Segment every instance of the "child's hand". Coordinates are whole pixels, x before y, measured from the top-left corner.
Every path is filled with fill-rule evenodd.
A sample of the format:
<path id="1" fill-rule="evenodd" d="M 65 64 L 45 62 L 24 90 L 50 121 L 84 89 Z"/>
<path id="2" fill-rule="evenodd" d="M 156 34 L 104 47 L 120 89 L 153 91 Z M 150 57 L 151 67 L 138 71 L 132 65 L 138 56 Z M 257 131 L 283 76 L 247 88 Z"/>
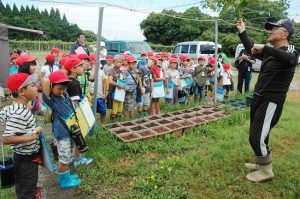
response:
<path id="1" fill-rule="evenodd" d="M 170 92 L 170 90 L 168 89 L 166 89 L 166 93 L 169 94 Z"/>
<path id="2" fill-rule="evenodd" d="M 123 85 L 119 84 L 117 84 L 117 88 L 122 89 L 123 89 Z"/>

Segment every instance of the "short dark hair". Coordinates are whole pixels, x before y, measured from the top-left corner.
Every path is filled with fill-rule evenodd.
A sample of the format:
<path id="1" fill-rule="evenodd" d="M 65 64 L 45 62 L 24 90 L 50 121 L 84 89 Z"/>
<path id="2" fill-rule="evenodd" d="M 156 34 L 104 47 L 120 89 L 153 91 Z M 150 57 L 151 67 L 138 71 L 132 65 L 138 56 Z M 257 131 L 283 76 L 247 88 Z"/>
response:
<path id="1" fill-rule="evenodd" d="M 69 82 L 62 82 L 60 83 L 54 83 L 52 84 L 52 88 L 54 88 L 56 86 L 61 85 L 67 87 Z"/>
<path id="2" fill-rule="evenodd" d="M 80 31 L 77 35 L 77 38 L 80 38 L 81 35 L 85 35 L 81 32 Z"/>
<path id="3" fill-rule="evenodd" d="M 45 65 L 49 65 L 49 66 L 53 67 L 55 62 L 54 60 L 47 60 L 45 63 Z"/>
<path id="4" fill-rule="evenodd" d="M 30 72 L 30 66 L 33 65 L 37 65 L 36 62 L 37 61 L 31 61 L 33 62 L 28 62 L 22 63 L 24 64 L 20 66 L 18 72 L 26 73 L 30 75 L 31 75 Z"/>

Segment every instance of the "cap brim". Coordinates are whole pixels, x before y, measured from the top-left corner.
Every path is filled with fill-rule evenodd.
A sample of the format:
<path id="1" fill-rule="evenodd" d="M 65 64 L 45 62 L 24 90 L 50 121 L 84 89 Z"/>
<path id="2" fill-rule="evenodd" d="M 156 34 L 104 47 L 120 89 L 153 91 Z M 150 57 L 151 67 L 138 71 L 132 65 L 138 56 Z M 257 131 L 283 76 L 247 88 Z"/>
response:
<path id="1" fill-rule="evenodd" d="M 55 82 L 55 84 L 66 82 L 70 82 L 72 80 L 66 79 L 62 80 L 60 80 Z"/>
<path id="2" fill-rule="evenodd" d="M 26 87 L 27 86 L 32 83 L 36 83 L 38 80 L 38 75 L 37 74 L 33 74 L 29 76 L 25 81 L 19 88 L 19 89 L 22 88 Z"/>
<path id="3" fill-rule="evenodd" d="M 268 30 L 270 30 L 274 27 L 282 27 L 282 26 L 275 23 L 267 22 L 265 25 L 265 29 Z"/>

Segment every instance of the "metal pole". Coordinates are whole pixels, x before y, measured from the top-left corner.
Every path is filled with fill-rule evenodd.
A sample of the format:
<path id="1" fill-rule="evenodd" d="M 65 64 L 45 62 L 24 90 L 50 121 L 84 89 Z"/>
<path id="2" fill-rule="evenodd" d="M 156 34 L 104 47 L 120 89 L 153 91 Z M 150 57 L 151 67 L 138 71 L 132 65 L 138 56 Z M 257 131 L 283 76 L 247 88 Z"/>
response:
<path id="1" fill-rule="evenodd" d="M 215 75 L 214 80 L 215 78 L 214 82 L 215 80 L 214 89 L 214 105 L 216 105 L 216 101 L 217 87 L 218 82 L 217 82 L 218 66 L 218 46 L 217 48 L 218 42 L 218 21 L 219 20 L 215 19 L 215 56 L 214 54 L 215 58 Z"/>
<path id="2" fill-rule="evenodd" d="M 104 7 L 99 7 L 99 11 L 98 26 L 97 42 L 96 61 L 95 70 L 94 87 L 93 104 L 93 113 L 96 119 L 97 100 L 98 82 L 99 65 L 100 57 L 100 44 L 102 32 L 102 28 L 103 18 Z M 93 128 L 94 134 L 96 129 L 97 128 Z"/>

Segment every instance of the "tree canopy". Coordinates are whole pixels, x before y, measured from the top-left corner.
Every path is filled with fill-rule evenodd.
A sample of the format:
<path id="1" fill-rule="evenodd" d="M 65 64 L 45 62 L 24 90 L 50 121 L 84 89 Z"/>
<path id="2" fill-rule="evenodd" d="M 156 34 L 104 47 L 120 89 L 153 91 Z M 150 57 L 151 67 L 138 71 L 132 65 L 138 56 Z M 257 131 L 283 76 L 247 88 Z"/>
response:
<path id="1" fill-rule="evenodd" d="M 0 0 L 0 23 L 3 23 L 9 25 L 38 30 L 42 30 L 44 33 L 43 39 L 48 40 L 74 41 L 78 32 L 83 32 L 86 36 L 88 42 L 96 41 L 96 34 L 91 31 L 84 31 L 79 28 L 77 24 L 73 24 L 69 23 L 65 15 L 61 15 L 58 9 L 51 8 L 50 12 L 46 9 L 40 11 L 39 9 L 33 6 L 29 7 L 27 4 L 26 7 L 21 6 L 19 10 L 15 4 L 13 4 L 12 9 L 9 4 L 3 5 L 2 1 Z M 9 35 L 9 39 L 18 39 L 16 40 L 26 39 L 33 40 L 37 38 L 34 35 L 28 34 L 20 34 L 10 30 Z"/>
<path id="2" fill-rule="evenodd" d="M 213 21 L 201 21 L 204 20 L 211 20 L 218 19 L 219 35 L 219 43 L 220 43 L 227 48 L 224 48 L 226 54 L 234 55 L 236 46 L 240 41 L 237 35 L 237 29 L 235 25 L 236 20 L 241 17 L 245 20 L 247 26 L 252 26 L 247 28 L 248 33 L 255 43 L 266 43 L 266 31 L 264 31 L 264 24 L 269 21 L 275 22 L 276 21 L 283 18 L 288 18 L 287 11 L 289 5 L 288 1 L 284 0 L 270 1 L 272 0 L 259 0 L 255 1 L 241 0 L 238 1 L 234 0 L 207 0 L 201 5 L 204 7 L 208 7 L 219 11 L 220 15 L 216 18 L 202 13 L 199 7 L 193 7 L 188 9 L 182 13 L 176 12 L 173 10 L 164 10 L 160 13 L 151 13 L 146 19 L 141 22 L 140 26 L 147 41 L 156 44 L 173 45 L 179 42 L 185 41 L 202 40 L 207 40 L 214 41 L 214 25 Z M 300 47 L 299 32 L 297 29 L 295 35 L 291 40 L 296 46 Z M 299 24 L 294 25 L 299 26 Z"/>

